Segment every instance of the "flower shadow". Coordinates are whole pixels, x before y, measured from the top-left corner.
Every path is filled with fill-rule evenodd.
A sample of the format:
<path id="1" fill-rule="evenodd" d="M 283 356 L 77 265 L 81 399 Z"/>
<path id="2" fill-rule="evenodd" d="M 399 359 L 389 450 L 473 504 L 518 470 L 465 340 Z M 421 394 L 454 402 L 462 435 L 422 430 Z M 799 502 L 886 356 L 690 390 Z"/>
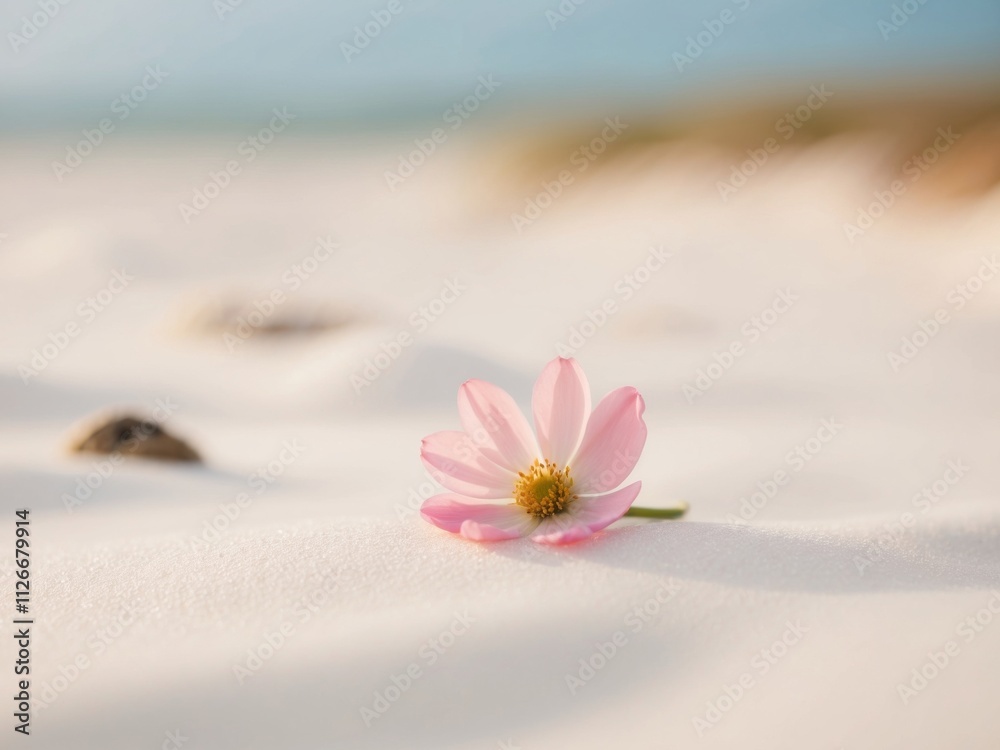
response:
<path id="1" fill-rule="evenodd" d="M 854 529 L 819 529 L 812 527 L 768 527 L 706 522 L 679 522 L 653 523 L 608 530 L 582 544 L 558 548 L 536 559 L 548 565 L 580 560 L 647 573 L 720 583 L 737 587 L 833 594 L 893 590 L 929 590 L 995 587 L 1000 579 L 1000 547 L 989 541 L 1000 536 L 1000 520 L 995 515 L 971 524 L 943 525 L 932 530 L 915 528 L 892 537 L 880 525 L 876 536 Z"/>

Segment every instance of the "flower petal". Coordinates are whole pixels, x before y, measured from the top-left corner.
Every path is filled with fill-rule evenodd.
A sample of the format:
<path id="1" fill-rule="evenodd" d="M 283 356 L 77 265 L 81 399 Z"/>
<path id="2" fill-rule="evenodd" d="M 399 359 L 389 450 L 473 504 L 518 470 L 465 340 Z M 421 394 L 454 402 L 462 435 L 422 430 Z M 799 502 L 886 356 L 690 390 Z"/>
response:
<path id="1" fill-rule="evenodd" d="M 554 462 L 561 467 L 567 464 L 583 437 L 591 407 L 590 387 L 582 368 L 575 359 L 558 357 L 546 365 L 535 384 L 532 401 L 535 427 L 542 456 Z"/>
<path id="2" fill-rule="evenodd" d="M 511 498 L 517 476 L 487 459 L 467 434 L 460 431 L 442 431 L 429 436 L 421 442 L 421 459 L 435 481 L 450 490 L 472 498 L 483 499 Z"/>
<path id="3" fill-rule="evenodd" d="M 522 508 L 514 504 L 473 504 L 464 502 L 460 496 L 451 494 L 443 494 L 429 498 L 423 503 L 420 513 L 425 520 L 442 529 L 454 533 L 459 533 L 467 538 L 479 541 L 488 541 L 521 537 L 528 535 L 538 526 L 538 520 L 531 516 Z"/>
<path id="4" fill-rule="evenodd" d="M 458 398 L 459 415 L 465 432 L 469 434 L 484 456 L 495 463 L 513 472 L 525 471 L 539 455 L 535 438 L 524 416 L 511 396 L 499 387 L 481 380 L 469 380 L 460 387 Z"/>
<path id="5" fill-rule="evenodd" d="M 588 526 L 592 532 L 600 531 L 623 516 L 635 500 L 641 488 L 641 482 L 636 482 L 610 493 L 602 495 L 579 497 L 567 508 L 567 512 L 580 522 Z"/>
<path id="6" fill-rule="evenodd" d="M 593 533 L 587 525 L 579 521 L 568 513 L 558 513 L 542 520 L 538 526 L 530 535 L 532 541 L 543 544 L 567 544 L 578 541 L 589 536 Z"/>
<path id="7" fill-rule="evenodd" d="M 647 429 L 642 417 L 645 406 L 642 398 L 634 387 L 623 387 L 613 391 L 603 398 L 590 417 L 581 445 L 570 463 L 575 489 L 579 494 L 596 494 L 610 491 L 622 483 L 631 472 L 639 458 L 647 436 Z"/>
<path id="8" fill-rule="evenodd" d="M 516 519 L 511 518 L 507 523 L 490 524 L 469 520 L 463 522 L 460 529 L 461 536 L 474 541 L 499 541 L 520 538 L 528 535 L 536 526 L 536 519 L 521 511 Z"/>

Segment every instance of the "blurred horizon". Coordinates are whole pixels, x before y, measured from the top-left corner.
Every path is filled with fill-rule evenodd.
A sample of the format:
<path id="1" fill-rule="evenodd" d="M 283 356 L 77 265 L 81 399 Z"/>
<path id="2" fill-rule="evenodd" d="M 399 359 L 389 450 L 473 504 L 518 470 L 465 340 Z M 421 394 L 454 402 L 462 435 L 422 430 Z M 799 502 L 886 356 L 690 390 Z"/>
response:
<path id="1" fill-rule="evenodd" d="M 296 128 L 395 129 L 440 118 L 442 110 L 472 93 L 480 76 L 493 76 L 501 90 L 482 115 L 484 123 L 535 117 L 540 123 L 617 113 L 653 117 L 699 108 L 707 102 L 761 103 L 794 99 L 811 85 L 827 84 L 852 96 L 902 98 L 983 96 L 1000 101 L 1000 4 L 982 0 L 955 2 L 789 2 L 742 0 L 662 6 L 649 0 L 616 5 L 594 1 L 519 0 L 492 8 L 435 2 L 355 2 L 333 7 L 306 0 L 277 5 L 246 0 L 209 0 L 181 6 L 162 0 L 109 0 L 88 4 L 12 0 L 3 13 L 4 44 L 0 45 L 0 131 L 13 132 L 80 129 L 107 115 L 110 103 L 142 82 L 148 65 L 163 72 L 163 82 L 130 113 L 130 129 L 213 128 L 256 122 L 273 107 L 287 107 L 301 118 Z"/>

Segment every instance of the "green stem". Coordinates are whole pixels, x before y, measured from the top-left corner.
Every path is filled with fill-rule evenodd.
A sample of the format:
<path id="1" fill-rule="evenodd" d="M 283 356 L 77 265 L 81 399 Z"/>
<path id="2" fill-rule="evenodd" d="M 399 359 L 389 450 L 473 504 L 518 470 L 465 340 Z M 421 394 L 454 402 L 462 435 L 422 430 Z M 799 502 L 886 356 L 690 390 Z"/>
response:
<path id="1" fill-rule="evenodd" d="M 658 519 L 674 519 L 682 517 L 690 507 L 686 502 L 681 501 L 678 505 L 668 508 L 651 508 L 631 506 L 624 516 Z"/>

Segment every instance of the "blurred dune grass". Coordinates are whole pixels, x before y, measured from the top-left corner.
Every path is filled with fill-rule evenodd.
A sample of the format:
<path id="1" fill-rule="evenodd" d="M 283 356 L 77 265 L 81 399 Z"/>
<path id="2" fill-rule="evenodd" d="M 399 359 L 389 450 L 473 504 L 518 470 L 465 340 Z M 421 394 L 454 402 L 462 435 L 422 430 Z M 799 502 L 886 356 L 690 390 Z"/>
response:
<path id="1" fill-rule="evenodd" d="M 914 192 L 931 201 L 978 198 L 1000 185 L 1000 91 L 989 94 L 949 94 L 940 91 L 900 96 L 834 92 L 830 98 L 806 117 L 796 117 L 796 109 L 802 110 L 808 91 L 803 96 L 753 104 L 727 102 L 626 121 L 628 126 L 586 170 L 592 175 L 627 160 L 640 159 L 665 146 L 687 145 L 694 150 L 713 152 L 726 164 L 747 158 L 747 150 L 760 149 L 765 140 L 774 138 L 779 146 L 802 150 L 826 144 L 833 139 L 850 140 L 872 137 L 878 144 L 870 178 L 873 187 L 901 178 L 908 162 L 932 146 L 941 129 L 950 129 L 958 138 L 948 149 L 948 158 L 936 160 Z M 569 156 L 600 133 L 600 121 L 552 127 L 536 134 L 523 134 L 503 156 L 507 176 L 516 184 L 518 192 L 527 192 L 566 167 Z"/>

